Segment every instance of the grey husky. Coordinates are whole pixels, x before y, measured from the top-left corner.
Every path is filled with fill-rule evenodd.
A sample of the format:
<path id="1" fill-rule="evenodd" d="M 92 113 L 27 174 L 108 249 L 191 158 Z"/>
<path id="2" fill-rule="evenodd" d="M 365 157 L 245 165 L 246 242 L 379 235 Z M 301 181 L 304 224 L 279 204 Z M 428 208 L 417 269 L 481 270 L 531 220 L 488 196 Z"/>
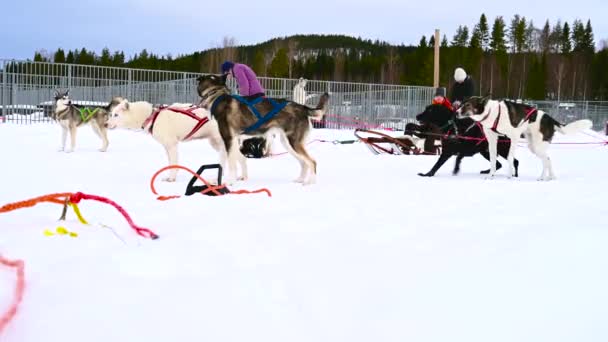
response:
<path id="1" fill-rule="evenodd" d="M 317 163 L 308 153 L 305 147 L 307 137 L 313 127 L 310 119 L 318 121 L 322 119 L 328 108 L 329 93 L 323 94 L 316 108 L 310 107 L 283 99 L 261 98 L 245 98 L 232 95 L 226 85 L 226 75 L 219 76 L 213 75 L 205 75 L 198 78 L 197 92 L 201 99 L 200 105 L 210 110 L 211 114 L 217 121 L 219 130 L 228 154 L 228 165 L 231 170 L 236 169 L 237 157 L 240 153 L 238 143 L 239 136 L 264 136 L 273 131 L 279 134 L 282 143 L 286 150 L 301 163 L 301 174 L 295 181 L 305 185 L 315 183 L 316 179 Z"/>
<path id="2" fill-rule="evenodd" d="M 72 152 L 74 151 L 76 140 L 76 133 L 78 128 L 90 123 L 95 133 L 101 138 L 102 142 L 101 152 L 107 151 L 109 142 L 107 136 L 107 130 L 106 126 L 109 118 L 109 106 L 103 107 L 98 106 L 91 108 L 73 104 L 69 96 L 69 90 L 63 92 L 59 91 L 55 91 L 54 102 L 54 108 L 52 114 L 52 119 L 59 123 L 62 128 L 62 143 L 59 151 Z M 66 141 L 68 131 L 70 132 L 71 144 L 70 149 L 66 151 Z"/>

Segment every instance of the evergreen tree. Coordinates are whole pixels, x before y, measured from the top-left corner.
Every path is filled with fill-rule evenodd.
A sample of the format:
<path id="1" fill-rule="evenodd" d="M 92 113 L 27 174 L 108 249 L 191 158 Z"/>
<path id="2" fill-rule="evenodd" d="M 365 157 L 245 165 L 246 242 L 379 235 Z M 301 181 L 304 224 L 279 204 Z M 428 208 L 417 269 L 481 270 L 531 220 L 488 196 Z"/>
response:
<path id="1" fill-rule="evenodd" d="M 587 50 L 585 38 L 585 28 L 582 22 L 577 18 L 573 23 L 571 36 L 571 40 L 573 44 L 573 52 L 581 52 Z"/>
<path id="2" fill-rule="evenodd" d="M 570 32 L 570 28 L 567 22 L 565 22 L 562 31 L 561 40 L 560 38 L 561 51 L 562 53 L 567 54 L 571 52 L 572 48 L 571 37 Z"/>
<path id="3" fill-rule="evenodd" d="M 252 65 L 252 69 L 254 70 L 257 75 L 264 75 L 266 70 L 265 63 L 264 54 L 261 49 L 260 49 L 255 52 L 255 53 Z"/>
<path id="4" fill-rule="evenodd" d="M 456 33 L 453 38 L 452 42 L 452 46 L 457 47 L 465 47 L 468 45 L 469 37 L 469 31 L 467 26 L 466 25 L 464 26 L 460 25 L 457 30 Z"/>
<path id="5" fill-rule="evenodd" d="M 108 66 L 112 65 L 112 59 L 110 54 L 110 50 L 106 47 L 107 48 L 102 49 L 102 53 L 100 59 L 100 65 L 104 66 Z"/>
<path id="6" fill-rule="evenodd" d="M 441 48 L 448 48 L 449 46 L 449 44 L 446 36 L 444 33 L 443 38 L 441 42 Z"/>
<path id="7" fill-rule="evenodd" d="M 65 53 L 63 49 L 59 48 L 55 53 L 53 58 L 53 62 L 56 63 L 64 63 L 66 62 L 66 58 Z"/>
<path id="8" fill-rule="evenodd" d="M 481 44 L 481 48 L 484 50 L 487 50 L 489 45 L 490 37 L 488 22 L 486 17 L 485 14 L 481 14 L 480 20 L 478 24 L 479 35 Z"/>
<path id="9" fill-rule="evenodd" d="M 34 59 L 32 59 L 36 62 L 44 62 L 45 60 L 41 53 L 42 52 L 36 51 L 34 55 Z"/>
<path id="10" fill-rule="evenodd" d="M 562 41 L 563 27 L 560 20 L 558 20 L 552 31 L 550 41 L 551 48 L 552 52 L 559 53 L 563 52 L 562 51 Z"/>
<path id="11" fill-rule="evenodd" d="M 505 31 L 506 25 L 502 17 L 498 16 L 495 20 L 492 30 L 490 42 L 490 47 L 492 51 L 497 52 L 506 52 L 507 50 L 505 37 L 506 33 Z"/>
<path id="12" fill-rule="evenodd" d="M 429 40 L 428 46 L 431 48 L 434 48 L 435 44 L 435 39 L 434 35 L 431 35 L 431 36 Z"/>
<path id="13" fill-rule="evenodd" d="M 536 38 L 535 35 L 536 29 L 532 20 L 530 20 L 526 29 L 525 30 L 525 49 L 528 51 L 538 51 L 539 49 L 539 42 Z"/>
<path id="14" fill-rule="evenodd" d="M 425 49 L 429 47 L 429 45 L 427 43 L 426 36 L 423 35 L 419 43 L 419 48 Z"/>
<path id="15" fill-rule="evenodd" d="M 66 59 L 66 63 L 71 63 L 69 64 L 75 63 L 75 57 L 74 53 L 70 50 L 67 55 Z"/>
<path id="16" fill-rule="evenodd" d="M 286 78 L 289 74 L 289 61 L 287 51 L 285 48 L 280 48 L 275 55 L 270 65 L 270 69 L 269 73 L 271 77 Z"/>
<path id="17" fill-rule="evenodd" d="M 593 53 L 595 52 L 595 44 L 593 31 L 590 20 L 588 20 L 585 27 L 584 36 L 585 46 L 588 52 Z"/>
<path id="18" fill-rule="evenodd" d="M 476 25 L 473 30 L 469 44 L 469 47 L 474 50 L 482 49 L 481 33 L 478 25 Z"/>
<path id="19" fill-rule="evenodd" d="M 545 54 L 549 52 L 551 47 L 551 41 L 550 43 L 551 35 L 551 30 L 549 20 L 547 20 L 540 35 L 539 42 L 539 47 L 541 52 Z"/>

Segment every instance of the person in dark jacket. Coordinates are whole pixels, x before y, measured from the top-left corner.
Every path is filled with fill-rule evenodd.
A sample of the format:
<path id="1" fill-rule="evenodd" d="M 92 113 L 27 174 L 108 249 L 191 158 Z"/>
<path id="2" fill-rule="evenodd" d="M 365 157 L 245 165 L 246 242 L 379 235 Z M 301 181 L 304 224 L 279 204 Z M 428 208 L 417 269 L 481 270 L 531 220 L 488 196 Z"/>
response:
<path id="1" fill-rule="evenodd" d="M 461 68 L 457 68 L 454 73 L 454 78 L 455 82 L 452 87 L 451 95 L 450 100 L 455 109 L 458 109 L 463 101 L 468 98 L 474 95 L 475 91 L 475 85 L 473 79 Z"/>

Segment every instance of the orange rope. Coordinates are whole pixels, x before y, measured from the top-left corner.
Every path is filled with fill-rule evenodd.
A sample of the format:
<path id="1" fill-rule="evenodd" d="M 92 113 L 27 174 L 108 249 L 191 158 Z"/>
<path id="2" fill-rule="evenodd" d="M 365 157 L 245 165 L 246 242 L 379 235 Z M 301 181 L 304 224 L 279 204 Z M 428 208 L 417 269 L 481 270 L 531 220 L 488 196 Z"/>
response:
<path id="1" fill-rule="evenodd" d="M 14 298 L 12 303 L 8 310 L 0 317 L 0 335 L 14 317 L 16 315 L 18 307 L 22 301 L 25 288 L 25 281 L 24 262 L 21 260 L 13 260 L 5 259 L 0 254 L 0 264 L 16 269 L 17 278 Z"/>
<path id="2" fill-rule="evenodd" d="M 68 198 L 72 196 L 72 193 L 56 193 L 42 196 L 18 202 L 10 203 L 0 207 L 0 213 L 4 213 L 23 208 L 32 207 L 40 203 L 47 202 L 59 204 L 64 205 L 66 196 Z"/>
<path id="3" fill-rule="evenodd" d="M 225 184 L 217 185 L 216 186 L 212 185 L 199 175 L 195 172 L 188 168 L 180 165 L 169 165 L 157 171 L 152 177 L 150 181 L 150 187 L 153 194 L 159 197 L 156 199 L 163 201 L 179 198 L 182 196 L 158 196 L 157 192 L 154 184 L 157 177 L 163 172 L 167 170 L 174 169 L 180 169 L 188 172 L 206 185 L 207 189 L 202 191 L 201 194 L 206 194 L 212 192 L 219 196 L 223 194 L 218 191 L 227 187 Z M 254 191 L 243 190 L 231 191 L 227 194 L 250 194 L 266 192 L 270 198 L 272 196 L 270 191 L 266 188 L 262 188 Z"/>

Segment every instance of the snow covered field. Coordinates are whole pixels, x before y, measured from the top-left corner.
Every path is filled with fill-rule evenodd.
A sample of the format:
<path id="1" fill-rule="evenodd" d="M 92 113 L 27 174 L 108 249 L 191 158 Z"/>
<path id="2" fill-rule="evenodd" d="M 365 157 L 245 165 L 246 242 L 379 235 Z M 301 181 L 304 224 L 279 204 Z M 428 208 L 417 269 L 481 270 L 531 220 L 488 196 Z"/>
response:
<path id="1" fill-rule="evenodd" d="M 75 153 L 56 152 L 60 142 L 60 127 L 49 124 L 20 125 L 0 123 L 0 205 L 49 193 L 78 191 L 112 198 L 128 211 L 136 223 L 161 235 L 155 241 L 138 237 L 112 207 L 84 200 L 79 207 L 92 226 L 80 225 L 71 211 L 63 226 L 80 234 L 77 238 L 43 235 L 45 229 L 55 230 L 62 207 L 49 203 L 0 215 L 0 254 L 26 262 L 26 291 L 19 313 L 0 337 L 2 342 L 237 341 L 326 342 L 391 341 L 445 342 L 608 341 L 608 147 L 595 145 L 553 145 L 550 151 L 558 180 L 538 183 L 542 163 L 525 148 L 519 149 L 520 179 L 507 179 L 503 168 L 494 180 L 487 180 L 477 172 L 490 166 L 481 156 L 463 159 L 461 176 L 451 176 L 454 160 L 447 162 L 434 179 L 420 178 L 415 173 L 429 171 L 437 156 L 373 156 L 363 144 L 342 145 L 312 143 L 309 150 L 318 163 L 318 183 L 307 188 L 290 182 L 299 175 L 299 163 L 289 155 L 262 160 L 249 160 L 250 181 L 237 183 L 231 189 L 270 189 L 272 198 L 262 194 L 215 197 L 196 195 L 165 202 L 158 201 L 149 188 L 149 178 L 167 163 L 163 148 L 143 132 L 111 131 L 108 153 L 97 152 L 101 144 L 90 128 L 79 129 Z M 205 140 L 180 145 L 180 164 L 195 170 L 202 164 L 217 162 L 217 157 Z M 13 297 L 14 271 L 0 266 L 0 316 Z M 163 195 L 182 194 L 190 177 L 181 171 L 175 184 L 157 182 L 157 190 Z M 312 138 L 354 138 L 351 132 L 316 131 Z M 558 136 L 556 141 L 597 142 L 587 135 Z M 120 240 L 100 224 L 111 226 L 126 242 Z"/>

